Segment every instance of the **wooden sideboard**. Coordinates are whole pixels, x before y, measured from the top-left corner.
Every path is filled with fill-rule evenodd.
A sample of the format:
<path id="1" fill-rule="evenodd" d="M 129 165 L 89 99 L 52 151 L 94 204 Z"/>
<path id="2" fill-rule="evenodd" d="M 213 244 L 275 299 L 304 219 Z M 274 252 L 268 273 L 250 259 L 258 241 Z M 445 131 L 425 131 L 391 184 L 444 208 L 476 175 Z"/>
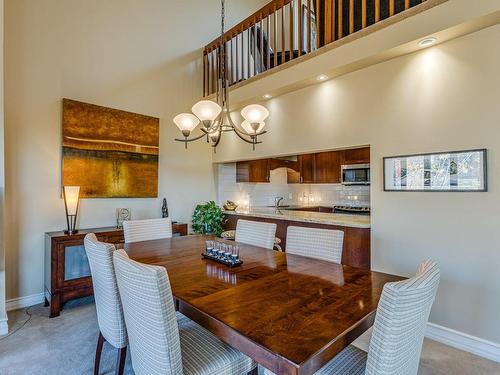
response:
<path id="1" fill-rule="evenodd" d="M 83 244 L 85 235 L 89 233 L 95 233 L 99 240 L 105 242 L 112 243 L 119 247 L 124 243 L 124 239 L 123 230 L 115 227 L 108 227 L 104 228 L 95 228 L 80 230 L 76 235 L 67 235 L 62 231 L 45 233 L 45 305 L 50 304 L 50 317 L 58 317 L 62 308 L 64 303 L 73 299 L 92 295 L 93 291 L 89 265 L 86 256 Z M 173 223 L 172 228 L 174 235 L 179 235 L 183 236 L 187 235 L 187 224 L 183 223 Z"/>

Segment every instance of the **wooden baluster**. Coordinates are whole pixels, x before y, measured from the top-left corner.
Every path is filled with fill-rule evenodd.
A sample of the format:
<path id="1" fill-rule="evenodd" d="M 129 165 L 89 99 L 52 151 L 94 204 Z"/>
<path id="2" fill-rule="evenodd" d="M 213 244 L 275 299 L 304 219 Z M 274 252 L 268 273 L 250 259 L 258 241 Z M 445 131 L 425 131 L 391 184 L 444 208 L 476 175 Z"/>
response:
<path id="1" fill-rule="evenodd" d="M 254 35 L 253 42 L 254 40 L 253 47 L 253 64 L 254 62 L 253 69 L 253 74 L 256 75 L 258 74 L 257 67 L 257 22 L 255 18 L 254 20 L 253 29 Z"/>
<path id="2" fill-rule="evenodd" d="M 203 95 L 201 96 L 205 97 L 206 95 L 206 66 L 207 68 L 206 59 L 206 54 L 204 49 L 203 54 Z"/>
<path id="3" fill-rule="evenodd" d="M 405 10 L 409 9 L 410 7 L 410 0 L 405 0 Z"/>
<path id="4" fill-rule="evenodd" d="M 336 40 L 335 34 L 336 32 L 336 24 L 335 20 L 336 12 L 336 0 L 331 0 L 332 6 L 332 12 L 331 10 L 332 16 L 332 24 L 331 28 L 332 34 L 332 42 Z"/>
<path id="5" fill-rule="evenodd" d="M 271 28 L 271 18 L 269 14 L 267 17 L 267 43 L 266 50 L 267 62 L 266 60 L 267 67 L 266 67 L 268 70 L 271 69 L 270 54 L 270 46 L 271 40 L 270 42 Z"/>
<path id="6" fill-rule="evenodd" d="M 285 9 L 284 4 L 281 8 L 281 16 L 282 42 L 282 49 L 281 64 L 285 62 L 285 42 L 286 44 L 285 35 L 286 34 L 285 27 Z"/>
<path id="7" fill-rule="evenodd" d="M 380 0 L 375 0 L 375 23 L 379 22 L 380 20 Z"/>
<path id="8" fill-rule="evenodd" d="M 354 31 L 354 0 L 350 0 L 349 5 L 349 34 L 352 34 Z"/>
<path id="9" fill-rule="evenodd" d="M 215 50 L 211 52 L 212 58 L 212 68 L 211 72 L 212 84 L 212 90 L 211 94 L 215 92 L 216 85 L 215 81 L 216 67 L 216 55 Z"/>
<path id="10" fill-rule="evenodd" d="M 232 55 L 231 40 L 230 40 L 224 43 L 226 53 L 225 54 L 225 67 L 226 75 L 228 82 L 229 87 L 232 83 Z"/>
<path id="11" fill-rule="evenodd" d="M 289 24 L 290 28 L 289 32 L 290 38 L 290 55 L 289 59 L 292 60 L 294 57 L 294 15 L 293 2 L 289 2 L 289 16 L 290 20 Z"/>
<path id="12" fill-rule="evenodd" d="M 298 0 L 298 49 L 298 56 L 302 56 L 303 42 L 303 35 L 302 28 L 303 30 L 302 11 L 302 1 Z"/>
<path id="13" fill-rule="evenodd" d="M 240 71 L 239 54 L 239 49 L 240 51 L 239 44 L 239 34 L 237 34 L 236 37 L 236 59 L 236 82 L 237 84 L 240 80 Z"/>
<path id="14" fill-rule="evenodd" d="M 331 43 L 332 39 L 332 29 L 331 31 L 332 23 L 331 19 L 332 17 L 332 1 L 328 0 L 324 2 L 324 8 L 325 12 L 324 17 L 324 43 L 325 45 Z"/>
<path id="15" fill-rule="evenodd" d="M 362 0 L 362 29 L 366 28 L 367 24 L 367 7 L 366 0 Z"/>
<path id="16" fill-rule="evenodd" d="M 343 0 L 338 0 L 338 37 L 339 39 L 343 37 Z"/>
<path id="17" fill-rule="evenodd" d="M 395 4 L 394 0 L 389 0 L 389 15 L 392 16 L 394 15 L 395 9 Z"/>
<path id="18" fill-rule="evenodd" d="M 308 42 L 308 52 L 310 53 L 312 50 L 312 31 L 311 18 L 311 14 L 312 0 L 308 0 L 308 4 L 307 9 L 308 10 L 307 15 L 308 36 L 307 38 Z"/>
<path id="19" fill-rule="evenodd" d="M 278 64 L 277 63 L 278 47 L 277 43 L 278 37 L 277 39 L 278 29 L 278 11 L 276 5 L 274 5 L 274 31 L 273 36 L 274 42 L 273 40 L 274 54 L 274 66 L 275 68 Z"/>
<path id="20" fill-rule="evenodd" d="M 264 27 L 263 18 L 261 18 L 260 23 L 260 70 L 261 74 L 265 69 L 264 64 Z"/>
<path id="21" fill-rule="evenodd" d="M 316 42 L 316 49 L 319 49 L 320 47 L 320 38 L 317 36 L 321 35 L 322 30 L 322 26 L 320 20 L 321 20 L 319 0 L 318 0 L 314 3 L 316 3 L 316 7 L 315 12 L 316 10 L 316 15 L 315 19 L 316 19 L 317 30 L 316 35 L 317 33 Z"/>
<path id="22" fill-rule="evenodd" d="M 250 33 L 251 35 L 251 30 L 252 29 L 248 28 L 247 33 L 247 73 L 247 79 L 251 77 L 250 62 L 251 64 L 250 55 L 250 50 L 251 40 Z"/>

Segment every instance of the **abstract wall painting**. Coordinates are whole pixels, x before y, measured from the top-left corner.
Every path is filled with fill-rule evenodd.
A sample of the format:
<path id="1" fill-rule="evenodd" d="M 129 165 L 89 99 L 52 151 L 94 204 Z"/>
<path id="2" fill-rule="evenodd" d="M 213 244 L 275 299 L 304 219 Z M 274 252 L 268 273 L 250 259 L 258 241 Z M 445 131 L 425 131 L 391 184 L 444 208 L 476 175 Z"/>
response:
<path id="1" fill-rule="evenodd" d="M 465 192 L 487 192 L 487 149 L 482 149 L 459 151 L 386 157 L 383 158 L 384 172 L 384 191 L 420 191 Z"/>
<path id="2" fill-rule="evenodd" d="M 63 98 L 63 135 L 62 158 L 62 185 L 77 185 L 81 187 L 80 192 L 80 198 L 146 198 L 158 196 L 159 121 L 157 118 L 104 107 Z"/>

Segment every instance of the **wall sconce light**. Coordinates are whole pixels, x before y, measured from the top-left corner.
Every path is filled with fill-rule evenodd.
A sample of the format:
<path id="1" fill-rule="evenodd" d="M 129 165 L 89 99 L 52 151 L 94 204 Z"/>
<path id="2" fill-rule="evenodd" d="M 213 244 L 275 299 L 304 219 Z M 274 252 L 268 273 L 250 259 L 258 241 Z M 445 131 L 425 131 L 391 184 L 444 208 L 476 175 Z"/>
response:
<path id="1" fill-rule="evenodd" d="M 79 198 L 80 186 L 63 186 L 63 195 L 65 206 L 67 224 L 68 229 L 63 232 L 66 234 L 72 235 L 78 233 L 78 230 L 76 230 L 76 224 L 79 205 Z"/>

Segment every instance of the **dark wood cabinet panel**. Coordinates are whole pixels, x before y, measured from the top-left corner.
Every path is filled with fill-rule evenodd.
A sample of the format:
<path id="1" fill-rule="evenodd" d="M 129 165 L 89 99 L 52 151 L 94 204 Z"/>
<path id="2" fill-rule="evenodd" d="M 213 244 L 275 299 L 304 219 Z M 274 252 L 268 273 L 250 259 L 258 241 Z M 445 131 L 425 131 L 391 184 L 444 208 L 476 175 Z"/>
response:
<path id="1" fill-rule="evenodd" d="M 300 183 L 315 183 L 315 154 L 304 154 L 302 155 L 298 155 L 298 162 L 300 174 Z"/>
<path id="2" fill-rule="evenodd" d="M 270 179 L 270 171 L 278 168 L 285 167 L 287 168 L 288 183 L 302 183 L 306 184 L 321 183 L 341 183 L 341 165 L 346 164 L 370 163 L 370 147 L 361 148 L 297 155 L 297 161 L 280 158 L 272 158 L 236 162 L 236 182 L 241 183 L 267 183 Z"/>
<path id="3" fill-rule="evenodd" d="M 345 158 L 344 164 L 370 163 L 370 147 L 363 147 L 365 148 L 361 148 L 344 150 L 344 160 Z"/>
<path id="4" fill-rule="evenodd" d="M 277 223 L 276 237 L 281 239 L 281 248 L 286 251 L 286 239 L 288 226 L 297 226 L 314 228 L 333 229 L 344 231 L 344 238 L 342 256 L 342 264 L 369 269 L 371 268 L 371 250 L 370 248 L 371 236 L 369 228 L 360 228 L 305 222 L 301 222 L 258 217 L 233 215 L 226 215 L 227 220 L 225 224 L 225 230 L 235 230 L 238 219 L 242 219 L 262 222 Z"/>
<path id="5" fill-rule="evenodd" d="M 256 160 L 237 162 L 236 165 L 236 182 L 247 182 L 264 183 L 269 182 L 269 174 L 270 170 L 269 159 L 259 159 L 261 160 Z"/>
<path id="6" fill-rule="evenodd" d="M 341 166 L 344 162 L 344 151 L 331 151 L 329 152 L 323 152 L 315 154 L 315 183 L 341 183 L 341 171 L 340 173 Z"/>

